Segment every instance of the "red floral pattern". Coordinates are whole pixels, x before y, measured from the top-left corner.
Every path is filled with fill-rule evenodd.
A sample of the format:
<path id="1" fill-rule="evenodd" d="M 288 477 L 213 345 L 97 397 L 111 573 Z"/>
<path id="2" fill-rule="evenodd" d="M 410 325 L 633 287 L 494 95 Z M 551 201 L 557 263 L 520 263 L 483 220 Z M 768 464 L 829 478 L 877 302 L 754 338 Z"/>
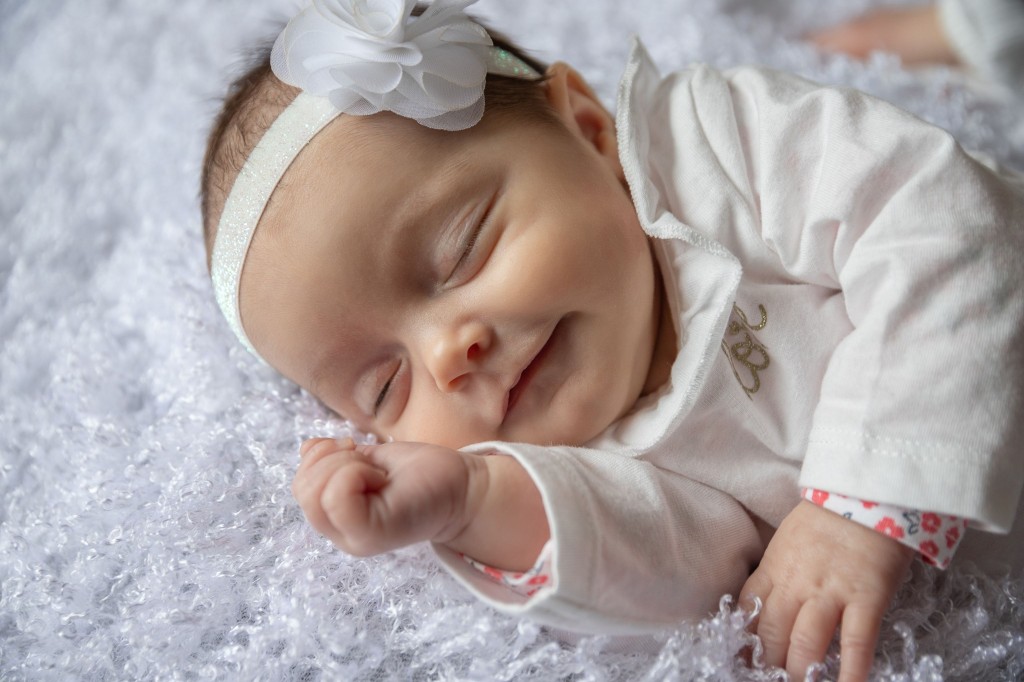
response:
<path id="1" fill-rule="evenodd" d="M 504 571 L 484 564 L 464 555 L 460 555 L 464 561 L 494 582 L 504 585 L 511 591 L 524 597 L 530 598 L 544 591 L 553 589 L 552 571 L 553 545 L 549 541 L 544 547 L 534 565 L 529 571 L 523 572 Z"/>
<path id="2" fill-rule="evenodd" d="M 953 526 L 946 530 L 945 536 L 947 548 L 953 548 L 959 543 L 960 535 L 960 528 Z"/>
<path id="3" fill-rule="evenodd" d="M 879 522 L 875 524 L 874 529 L 894 539 L 900 539 L 904 537 L 905 533 L 902 527 L 898 526 L 892 517 L 887 516 L 882 518 Z"/>
<path id="4" fill-rule="evenodd" d="M 931 540 L 925 540 L 919 544 L 919 551 L 924 555 L 934 560 L 938 556 L 939 548 L 935 542 Z"/>
<path id="5" fill-rule="evenodd" d="M 935 533 L 942 525 L 940 517 L 936 514 L 928 512 L 921 514 L 921 526 L 923 530 L 929 533 Z"/>
<path id="6" fill-rule="evenodd" d="M 943 568 L 947 567 L 967 528 L 967 520 L 951 516 L 900 508 L 890 505 L 858 500 L 840 494 L 805 488 L 802 492 L 803 498 L 886 535 L 917 551 L 925 562 Z"/>

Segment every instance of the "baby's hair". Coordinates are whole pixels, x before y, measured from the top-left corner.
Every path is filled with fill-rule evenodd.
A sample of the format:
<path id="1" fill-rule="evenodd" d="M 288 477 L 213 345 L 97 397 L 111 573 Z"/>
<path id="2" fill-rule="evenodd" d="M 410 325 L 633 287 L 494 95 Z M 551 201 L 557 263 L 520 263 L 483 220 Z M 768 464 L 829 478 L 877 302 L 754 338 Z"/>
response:
<path id="1" fill-rule="evenodd" d="M 219 218 L 234 180 L 258 142 L 273 122 L 298 94 L 298 89 L 282 82 L 272 73 L 270 65 L 271 42 L 255 52 L 245 72 L 231 84 L 221 110 L 214 122 L 208 138 L 201 177 L 200 198 L 208 268 Z M 503 112 L 515 112 L 532 118 L 552 121 L 556 120 L 543 91 L 544 78 L 524 79 L 488 74 L 485 86 L 485 117 Z M 545 73 L 547 65 L 529 56 L 520 48 L 500 34 L 485 26 L 494 44 L 512 53 L 539 73 Z M 427 7 L 419 4 L 412 13 L 418 17 Z"/>

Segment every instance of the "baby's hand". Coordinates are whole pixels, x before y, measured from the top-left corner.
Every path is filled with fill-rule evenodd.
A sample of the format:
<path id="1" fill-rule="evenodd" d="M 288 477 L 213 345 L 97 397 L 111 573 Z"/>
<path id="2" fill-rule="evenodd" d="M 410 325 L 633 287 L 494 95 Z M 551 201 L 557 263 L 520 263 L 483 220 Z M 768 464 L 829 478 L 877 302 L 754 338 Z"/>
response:
<path id="1" fill-rule="evenodd" d="M 881 50 L 898 54 L 906 64 L 943 63 L 953 64 L 957 62 L 957 57 L 945 33 L 935 4 L 910 7 L 883 8 L 843 24 L 822 30 L 808 37 L 825 51 L 847 53 L 859 59 L 866 59 L 872 52 Z"/>
<path id="2" fill-rule="evenodd" d="M 748 579 L 740 594 L 740 604 L 749 604 L 756 595 L 764 604 L 755 629 L 764 643 L 767 664 L 784 667 L 794 679 L 802 679 L 811 664 L 822 661 L 837 627 L 840 626 L 840 682 L 865 681 L 872 664 L 881 621 L 912 560 L 913 551 L 878 532 L 802 500 L 799 505 L 786 517 L 768 546 L 759 566 Z"/>
<path id="3" fill-rule="evenodd" d="M 292 484 L 293 493 L 311 525 L 344 551 L 357 556 L 369 556 L 425 540 L 444 542 L 458 535 L 466 525 L 465 511 L 474 465 L 471 456 L 448 448 L 418 443 L 399 442 L 356 446 L 352 440 L 321 439 L 307 440 L 302 447 L 302 460 Z"/>

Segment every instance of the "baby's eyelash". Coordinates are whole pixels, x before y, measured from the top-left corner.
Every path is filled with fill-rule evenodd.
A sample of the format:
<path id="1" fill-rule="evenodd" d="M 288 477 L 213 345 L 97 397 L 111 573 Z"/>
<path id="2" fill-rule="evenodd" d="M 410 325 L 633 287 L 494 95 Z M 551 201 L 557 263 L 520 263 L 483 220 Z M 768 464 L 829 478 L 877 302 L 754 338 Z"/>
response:
<path id="1" fill-rule="evenodd" d="M 378 415 L 380 408 L 384 402 L 397 374 L 397 370 L 386 382 L 376 400 L 373 411 L 374 417 Z"/>
<path id="2" fill-rule="evenodd" d="M 457 271 L 462 263 L 463 263 L 472 252 L 481 232 L 482 228 L 485 223 L 487 218 L 487 214 L 485 214 L 478 223 L 469 237 L 465 246 L 460 256 L 453 269 L 453 273 Z"/>
<path id="3" fill-rule="evenodd" d="M 450 280 L 472 253 L 478 241 L 483 229 L 487 224 L 492 212 L 496 197 L 492 197 L 486 208 L 469 236 L 463 249 L 448 278 Z"/>

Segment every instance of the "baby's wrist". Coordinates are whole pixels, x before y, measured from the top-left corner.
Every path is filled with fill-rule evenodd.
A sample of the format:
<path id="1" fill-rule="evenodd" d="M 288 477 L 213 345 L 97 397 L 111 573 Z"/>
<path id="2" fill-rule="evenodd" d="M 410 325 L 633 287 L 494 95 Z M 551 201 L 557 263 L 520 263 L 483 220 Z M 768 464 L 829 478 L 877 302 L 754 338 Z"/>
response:
<path id="1" fill-rule="evenodd" d="M 484 455 L 462 453 L 467 459 L 467 483 L 462 522 L 453 527 L 454 533 L 448 541 L 440 541 L 451 549 L 489 566 L 509 571 L 524 572 L 531 568 L 550 537 L 546 513 L 540 493 L 529 474 L 514 457 L 495 452 Z"/>
<path id="2" fill-rule="evenodd" d="M 902 508 L 892 505 L 860 500 L 839 494 L 804 487 L 802 491 L 803 499 L 880 533 L 909 548 L 921 556 L 922 560 L 943 569 L 948 566 L 965 533 L 967 520 L 953 516 Z"/>
<path id="3" fill-rule="evenodd" d="M 457 489 L 453 490 L 451 497 L 452 503 L 446 520 L 431 541 L 454 547 L 459 546 L 469 531 L 470 526 L 482 507 L 489 486 L 490 474 L 484 457 L 456 450 L 454 451 L 462 460 L 466 473 Z"/>

